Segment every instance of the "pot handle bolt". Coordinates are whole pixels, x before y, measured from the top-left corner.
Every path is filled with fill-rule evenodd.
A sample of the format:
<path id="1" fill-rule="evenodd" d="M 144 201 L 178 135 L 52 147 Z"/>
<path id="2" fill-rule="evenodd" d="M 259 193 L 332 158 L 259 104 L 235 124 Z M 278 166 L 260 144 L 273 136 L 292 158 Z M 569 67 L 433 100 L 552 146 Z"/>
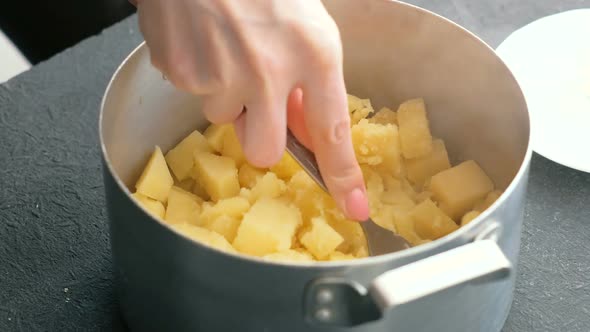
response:
<path id="1" fill-rule="evenodd" d="M 332 311 L 328 310 L 330 309 L 323 308 L 322 309 L 318 309 L 315 314 L 315 317 L 318 321 L 323 322 L 328 322 L 332 320 Z"/>
<path id="2" fill-rule="evenodd" d="M 317 303 L 322 304 L 327 304 L 333 301 L 334 297 L 334 295 L 331 290 L 326 289 L 322 289 L 318 291 L 316 299 Z"/>
<path id="3" fill-rule="evenodd" d="M 309 323 L 327 326 L 355 326 L 368 321 L 373 321 L 381 318 L 381 313 L 368 293 L 366 288 L 360 284 L 355 282 L 340 278 L 321 278 L 308 285 L 305 293 L 304 308 L 306 319 Z"/>

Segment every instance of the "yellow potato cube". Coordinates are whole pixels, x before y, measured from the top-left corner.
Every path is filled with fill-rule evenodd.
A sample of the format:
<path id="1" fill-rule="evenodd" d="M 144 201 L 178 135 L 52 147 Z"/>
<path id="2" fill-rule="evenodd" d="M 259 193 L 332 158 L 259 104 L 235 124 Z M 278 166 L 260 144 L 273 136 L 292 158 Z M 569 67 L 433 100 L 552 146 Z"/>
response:
<path id="1" fill-rule="evenodd" d="M 240 188 L 236 166 L 234 160 L 228 157 L 215 155 L 210 153 L 195 153 L 195 173 L 198 180 L 203 186 L 205 190 L 212 200 L 217 201 L 224 198 L 232 197 L 238 195 Z"/>
<path id="2" fill-rule="evenodd" d="M 168 200 L 165 218 L 166 221 L 171 224 L 180 223 L 185 223 L 196 224 L 199 218 L 202 200 L 197 196 L 178 187 L 173 186 L 170 192 Z"/>
<path id="3" fill-rule="evenodd" d="M 461 222 L 461 226 L 464 226 L 479 216 L 481 213 L 482 212 L 473 210 L 468 212 L 462 217 Z"/>
<path id="4" fill-rule="evenodd" d="M 235 131 L 233 125 L 225 132 L 223 145 L 221 153 L 223 155 L 232 158 L 235 162 L 237 166 L 242 165 L 246 160 L 242 147 L 239 141 Z"/>
<path id="5" fill-rule="evenodd" d="M 488 194 L 485 198 L 476 205 L 474 209 L 475 210 L 482 212 L 489 208 L 501 195 L 502 191 L 498 190 L 494 190 L 489 193 Z"/>
<path id="6" fill-rule="evenodd" d="M 350 118 L 351 122 L 351 124 L 356 124 L 360 122 L 361 120 L 366 119 L 369 115 L 373 113 L 375 111 L 371 108 L 363 108 L 352 113 Z"/>
<path id="7" fill-rule="evenodd" d="M 371 103 L 369 99 L 362 99 L 352 95 L 348 95 L 348 107 L 350 116 L 351 124 L 356 124 L 361 120 L 367 118 L 370 114 L 374 113 Z"/>
<path id="8" fill-rule="evenodd" d="M 335 230 L 330 226 L 324 218 L 320 217 L 316 217 L 311 220 L 311 229 L 302 235 L 300 239 L 301 244 L 315 257 L 318 259 L 326 259 L 345 239 Z"/>
<path id="9" fill-rule="evenodd" d="M 413 199 L 405 192 L 401 189 L 393 189 L 384 191 L 381 196 L 381 202 L 384 204 L 388 204 L 400 209 L 407 211 L 414 207 L 415 203 Z"/>
<path id="10" fill-rule="evenodd" d="M 457 224 L 430 200 L 426 200 L 419 204 L 410 212 L 411 216 L 414 221 L 414 227 L 417 234 L 423 239 L 427 239 L 434 240 L 444 236 L 458 229 Z"/>
<path id="11" fill-rule="evenodd" d="M 377 172 L 373 171 L 368 171 L 365 176 L 367 195 L 369 203 L 369 207 L 370 211 L 376 211 L 380 209 L 382 204 L 381 199 L 383 195 L 384 191 L 384 187 L 383 180 Z"/>
<path id="12" fill-rule="evenodd" d="M 211 200 L 209 195 L 205 190 L 200 182 L 200 180 L 193 180 L 193 185 L 191 189 L 192 193 L 193 193 L 198 196 L 205 201 Z M 193 173 L 195 173 L 195 170 L 193 170 Z"/>
<path id="13" fill-rule="evenodd" d="M 353 255 L 349 254 L 345 254 L 339 251 L 335 251 L 331 253 L 328 258 L 329 261 L 334 261 L 351 260 L 357 258 Z"/>
<path id="14" fill-rule="evenodd" d="M 247 188 L 241 188 L 239 193 L 239 197 L 242 197 L 248 200 L 248 202 L 252 202 L 253 201 L 251 197 L 251 190 Z"/>
<path id="15" fill-rule="evenodd" d="M 428 191 L 423 191 L 419 193 L 416 195 L 415 200 L 416 203 L 420 203 L 428 199 L 432 199 L 432 193 Z"/>
<path id="16" fill-rule="evenodd" d="M 387 204 L 383 204 L 376 210 L 371 210 L 371 219 L 378 225 L 382 227 L 395 233 L 397 233 L 394 222 L 395 217 L 398 210 L 395 206 Z"/>
<path id="17" fill-rule="evenodd" d="M 412 99 L 401 104 L 397 112 L 397 119 L 399 127 L 399 133 L 401 145 L 401 150 L 404 157 L 408 159 L 422 157 L 432 152 L 432 138 L 427 117 L 425 105 L 423 99 Z"/>
<path id="18" fill-rule="evenodd" d="M 385 191 L 403 191 L 403 185 L 401 180 L 395 177 L 390 174 L 386 173 L 379 169 L 376 170 L 378 174 L 382 179 Z"/>
<path id="19" fill-rule="evenodd" d="M 192 192 L 195 183 L 194 179 L 190 178 L 188 178 L 186 179 L 178 182 L 178 187 L 186 191 Z"/>
<path id="20" fill-rule="evenodd" d="M 364 247 L 360 247 L 354 254 L 355 257 L 358 258 L 364 258 L 369 257 L 368 252 L 368 247 L 366 246 L 362 246 Z"/>
<path id="21" fill-rule="evenodd" d="M 418 193 L 416 190 L 409 182 L 406 178 L 402 178 L 400 182 L 401 182 L 401 186 L 403 191 L 411 198 L 412 198 L 415 202 L 418 195 Z"/>
<path id="22" fill-rule="evenodd" d="M 156 146 L 148 162 L 136 184 L 136 191 L 141 194 L 164 203 L 167 201 L 169 192 L 174 182 L 167 165 L 164 157 L 160 148 Z"/>
<path id="23" fill-rule="evenodd" d="M 285 250 L 290 249 L 293 243 L 293 238 L 297 229 L 302 223 L 300 211 L 295 207 L 276 199 L 263 197 L 258 200 L 245 215 L 239 228 L 233 244 L 236 249 L 241 252 L 257 256 L 261 256 Z"/>
<path id="24" fill-rule="evenodd" d="M 432 151 L 428 154 L 424 156 L 405 160 L 405 166 L 407 177 L 413 183 L 417 185 L 422 186 L 426 180 L 430 178 L 434 175 L 442 171 L 450 168 L 451 166 L 445 145 L 443 141 L 439 139 L 437 139 L 432 142 Z"/>
<path id="25" fill-rule="evenodd" d="M 334 204 L 333 199 L 319 187 L 309 175 L 302 170 L 292 176 L 288 184 L 288 193 L 287 195 L 300 210 L 301 211 L 304 222 L 308 222 L 313 217 L 321 215 L 323 210 L 324 211 L 335 205 Z"/>
<path id="26" fill-rule="evenodd" d="M 198 242 L 207 246 L 215 248 L 223 251 L 232 253 L 236 253 L 236 251 L 226 239 L 221 235 L 201 227 L 189 224 L 173 224 L 172 228 L 192 240 Z"/>
<path id="27" fill-rule="evenodd" d="M 396 233 L 406 239 L 410 244 L 414 246 L 420 243 L 422 240 L 418 234 L 416 233 L 414 220 L 409 213 L 399 212 L 395 215 L 393 222 L 396 230 Z"/>
<path id="28" fill-rule="evenodd" d="M 389 124 L 397 125 L 397 113 L 394 111 L 386 107 L 383 107 L 370 118 L 369 117 L 369 122 L 371 123 L 380 124 L 384 125 Z"/>
<path id="29" fill-rule="evenodd" d="M 272 172 L 268 172 L 259 179 L 251 190 L 251 196 L 250 194 L 251 203 L 263 197 L 272 198 L 276 198 L 280 196 L 285 192 L 287 188 L 285 183 L 280 179 Z"/>
<path id="30" fill-rule="evenodd" d="M 351 113 L 358 110 L 366 108 L 372 108 L 371 104 L 370 99 L 362 99 L 356 96 L 349 94 L 348 93 L 347 97 L 349 113 Z"/>
<path id="31" fill-rule="evenodd" d="M 194 151 L 212 152 L 212 149 L 204 136 L 199 131 L 194 131 L 185 138 L 166 154 L 165 158 L 169 166 L 176 178 L 180 181 L 182 181 L 189 177 L 191 171 L 194 165 Z"/>
<path id="32" fill-rule="evenodd" d="M 233 217 L 229 215 L 221 215 L 212 221 L 207 223 L 204 227 L 221 235 L 230 243 L 234 240 L 237 233 L 238 228 L 241 222 L 241 218 Z"/>
<path id="33" fill-rule="evenodd" d="M 264 170 L 256 168 L 251 165 L 247 163 L 245 163 L 240 166 L 238 173 L 238 179 L 241 187 L 251 188 L 255 185 L 259 178 L 265 174 Z"/>
<path id="34" fill-rule="evenodd" d="M 236 219 L 241 220 L 245 213 L 249 210 L 251 206 L 249 202 L 245 197 L 237 196 L 219 200 L 216 204 L 203 204 L 202 211 L 199 217 L 199 225 L 205 226 L 213 222 L 221 216 L 228 216 Z"/>
<path id="35" fill-rule="evenodd" d="M 429 189 L 433 194 L 434 199 L 439 202 L 439 207 L 448 215 L 453 219 L 457 220 L 474 206 L 476 202 L 484 198 L 488 193 L 494 189 L 494 185 L 491 179 L 485 173 L 475 161 L 470 160 L 434 175 L 431 179 Z"/>
<path id="36" fill-rule="evenodd" d="M 313 257 L 308 252 L 295 250 L 291 249 L 286 250 L 270 254 L 263 256 L 263 259 L 271 261 L 286 262 L 296 263 L 299 262 L 309 262 L 314 261 Z"/>
<path id="37" fill-rule="evenodd" d="M 367 120 L 362 120 L 357 124 L 352 126 L 352 139 L 358 163 L 372 166 L 379 165 L 393 174 L 398 174 L 400 169 L 401 157 L 400 153 L 399 136 L 397 126 L 389 124 L 385 125 L 369 123 Z"/>
<path id="38" fill-rule="evenodd" d="M 289 153 L 285 152 L 282 157 L 280 161 L 269 169 L 276 174 L 280 178 L 287 181 L 296 173 L 302 169 L 300 165 L 297 162 Z"/>
<path id="39" fill-rule="evenodd" d="M 359 223 L 345 218 L 341 211 L 335 208 L 327 210 L 326 218 L 330 226 L 340 234 L 344 240 L 337 248 L 338 251 L 353 254 L 362 248 L 366 248 L 367 243 L 362 228 Z"/>
<path id="40" fill-rule="evenodd" d="M 225 135 L 227 131 L 231 129 L 232 124 L 226 124 L 222 125 L 216 124 L 212 124 L 205 130 L 204 135 L 208 142 L 211 147 L 217 152 L 222 152 L 224 141 Z"/>
<path id="41" fill-rule="evenodd" d="M 157 218 L 164 219 L 165 213 L 165 208 L 163 204 L 159 201 L 150 198 L 146 196 L 139 193 L 135 193 L 131 195 L 140 203 L 141 207 L 142 206 L 152 215 Z"/>

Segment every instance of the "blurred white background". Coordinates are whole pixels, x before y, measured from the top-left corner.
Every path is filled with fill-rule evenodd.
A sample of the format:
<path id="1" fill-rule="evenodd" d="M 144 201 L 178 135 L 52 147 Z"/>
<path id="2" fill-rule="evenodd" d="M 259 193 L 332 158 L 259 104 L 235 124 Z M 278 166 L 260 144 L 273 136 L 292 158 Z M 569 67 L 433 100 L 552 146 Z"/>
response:
<path id="1" fill-rule="evenodd" d="M 29 69 L 31 66 L 30 64 L 14 45 L 5 35 L 1 30 L 0 33 L 0 84 L 15 76 Z"/>

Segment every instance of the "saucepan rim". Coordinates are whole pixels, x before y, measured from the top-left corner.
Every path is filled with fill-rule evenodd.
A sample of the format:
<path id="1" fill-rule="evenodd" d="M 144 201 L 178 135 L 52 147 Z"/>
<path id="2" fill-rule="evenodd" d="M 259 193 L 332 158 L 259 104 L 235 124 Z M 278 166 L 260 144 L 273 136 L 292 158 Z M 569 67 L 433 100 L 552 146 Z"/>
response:
<path id="1" fill-rule="evenodd" d="M 517 173 L 500 197 L 487 209 L 470 223 L 443 237 L 427 243 L 401 251 L 383 255 L 342 261 L 322 261 L 289 263 L 285 262 L 266 260 L 256 257 L 239 253 L 229 253 L 192 240 L 174 229 L 169 225 L 155 218 L 132 197 L 130 191 L 115 171 L 110 161 L 104 139 L 103 125 L 103 119 L 106 103 L 110 96 L 113 86 L 127 66 L 134 58 L 147 54 L 145 41 L 141 42 L 121 63 L 114 72 L 105 90 L 101 103 L 99 117 L 99 133 L 103 167 L 106 167 L 119 188 L 134 205 L 144 212 L 145 216 L 172 232 L 192 243 L 196 250 L 207 250 L 212 254 L 216 254 L 229 259 L 245 260 L 254 264 L 271 265 L 299 269 L 321 269 L 343 267 L 358 267 L 378 264 L 382 264 L 407 257 L 421 254 L 455 241 L 475 229 L 480 228 L 483 223 L 488 222 L 490 215 L 512 195 L 518 185 L 523 181 L 532 157 L 530 116 L 523 93 L 513 74 L 502 60 L 489 45 L 473 33 L 456 23 L 440 15 L 420 7 L 395 0 L 376 0 L 381 1 L 393 2 L 412 10 L 420 11 L 424 15 L 429 15 L 434 19 L 442 20 L 467 34 L 471 38 L 488 49 L 491 55 L 504 66 L 509 76 L 508 79 L 512 80 L 524 105 L 528 121 L 529 130 L 527 140 L 527 148 Z"/>

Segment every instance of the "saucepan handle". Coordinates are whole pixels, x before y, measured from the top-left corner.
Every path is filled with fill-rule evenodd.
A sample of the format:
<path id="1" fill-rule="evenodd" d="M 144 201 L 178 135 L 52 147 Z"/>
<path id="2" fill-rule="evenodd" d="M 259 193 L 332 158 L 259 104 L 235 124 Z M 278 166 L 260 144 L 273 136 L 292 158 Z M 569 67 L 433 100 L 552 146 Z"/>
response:
<path id="1" fill-rule="evenodd" d="M 508 276 L 511 270 L 511 264 L 494 240 L 480 240 L 459 247 L 398 268 L 387 272 L 376 278 L 369 288 L 369 294 L 375 301 L 382 312 L 392 308 L 430 295 L 455 286 L 486 277 L 490 280 L 502 279 Z"/>
<path id="2" fill-rule="evenodd" d="M 487 281 L 500 280 L 508 277 L 512 270 L 511 264 L 498 245 L 493 239 L 481 239 L 467 244 L 403 266 L 384 273 L 379 276 L 369 285 L 368 289 L 360 284 L 339 278 L 322 278 L 311 283 L 306 290 L 305 307 L 306 319 L 313 324 L 337 326 L 354 326 L 380 319 L 387 310 L 394 310 L 398 306 L 426 297 L 452 287 L 483 279 Z"/>

